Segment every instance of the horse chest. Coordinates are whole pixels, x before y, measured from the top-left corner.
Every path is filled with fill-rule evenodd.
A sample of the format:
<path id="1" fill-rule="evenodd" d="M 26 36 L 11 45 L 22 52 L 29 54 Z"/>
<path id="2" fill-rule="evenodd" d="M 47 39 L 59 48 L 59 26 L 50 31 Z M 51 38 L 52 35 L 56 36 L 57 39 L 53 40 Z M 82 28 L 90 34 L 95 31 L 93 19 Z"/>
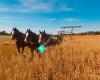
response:
<path id="1" fill-rule="evenodd" d="M 25 42 L 23 41 L 16 41 L 16 45 L 21 46 L 25 44 Z"/>

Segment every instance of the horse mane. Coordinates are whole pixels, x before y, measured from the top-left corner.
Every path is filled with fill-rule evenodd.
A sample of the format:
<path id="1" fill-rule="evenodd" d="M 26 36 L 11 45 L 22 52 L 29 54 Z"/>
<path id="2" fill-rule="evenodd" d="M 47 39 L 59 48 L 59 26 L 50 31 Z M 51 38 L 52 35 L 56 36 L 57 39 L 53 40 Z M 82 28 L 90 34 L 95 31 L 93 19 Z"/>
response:
<path id="1" fill-rule="evenodd" d="M 18 32 L 21 33 L 18 29 L 14 29 Z"/>
<path id="2" fill-rule="evenodd" d="M 30 30 L 29 29 L 30 39 L 31 37 L 31 42 L 37 44 L 38 43 L 38 39 L 37 34 L 33 32 Z"/>
<path id="3" fill-rule="evenodd" d="M 16 31 L 21 34 L 25 34 L 21 32 L 20 32 L 16 27 L 15 29 Z"/>
<path id="4" fill-rule="evenodd" d="M 16 33 L 19 41 L 20 40 L 22 39 L 23 40 L 25 36 L 24 33 L 20 32 L 19 30 L 15 28 Z"/>
<path id="5" fill-rule="evenodd" d="M 35 33 L 30 30 L 30 32 L 32 35 L 36 36 L 36 33 Z"/>

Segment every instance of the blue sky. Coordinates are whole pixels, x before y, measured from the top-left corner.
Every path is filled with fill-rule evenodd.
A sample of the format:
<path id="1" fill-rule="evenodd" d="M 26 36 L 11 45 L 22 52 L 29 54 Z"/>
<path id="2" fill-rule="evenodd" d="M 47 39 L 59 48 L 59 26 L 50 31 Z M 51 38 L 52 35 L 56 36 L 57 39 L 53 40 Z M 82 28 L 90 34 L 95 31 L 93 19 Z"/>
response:
<path id="1" fill-rule="evenodd" d="M 13 27 L 17 27 L 20 30 L 24 32 L 25 32 L 27 28 L 30 28 L 32 31 L 37 32 L 39 31 L 37 30 L 44 30 L 44 29 L 48 32 L 53 33 L 51 32 L 56 33 L 59 29 L 59 27 L 65 26 L 69 26 L 69 25 L 73 26 L 74 25 L 78 25 L 82 26 L 82 28 L 75 31 L 81 31 L 96 30 L 100 31 L 100 0 L 0 0 L 0 30 L 7 30 L 5 31 L 9 32 L 11 31 Z"/>

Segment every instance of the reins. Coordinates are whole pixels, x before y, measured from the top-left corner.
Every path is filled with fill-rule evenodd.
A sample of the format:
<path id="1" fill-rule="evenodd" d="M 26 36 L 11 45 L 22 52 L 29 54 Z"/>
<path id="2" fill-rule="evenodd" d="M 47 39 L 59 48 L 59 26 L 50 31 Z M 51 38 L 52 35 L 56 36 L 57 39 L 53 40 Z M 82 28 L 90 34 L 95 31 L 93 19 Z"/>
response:
<path id="1" fill-rule="evenodd" d="M 51 36 L 48 40 L 43 43 L 44 46 L 46 46 L 50 41 L 52 37 Z"/>

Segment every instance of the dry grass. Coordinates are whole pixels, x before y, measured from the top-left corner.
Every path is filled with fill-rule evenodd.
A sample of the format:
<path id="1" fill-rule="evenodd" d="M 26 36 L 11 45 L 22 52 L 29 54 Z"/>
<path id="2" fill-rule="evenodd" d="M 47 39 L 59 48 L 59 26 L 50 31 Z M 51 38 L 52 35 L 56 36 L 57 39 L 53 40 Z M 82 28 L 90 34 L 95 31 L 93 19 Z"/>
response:
<path id="1" fill-rule="evenodd" d="M 40 59 L 37 54 L 36 52 L 33 61 L 29 62 L 29 49 L 26 49 L 24 55 L 26 55 L 26 57 L 20 56 L 17 55 L 15 44 L 11 44 L 7 45 L 3 44 L 0 43 L 0 80 L 100 80 L 100 36 L 77 36 L 72 38 L 75 39 L 71 41 L 69 40 L 68 40 L 57 46 L 49 47 L 47 49 L 43 56 Z"/>

